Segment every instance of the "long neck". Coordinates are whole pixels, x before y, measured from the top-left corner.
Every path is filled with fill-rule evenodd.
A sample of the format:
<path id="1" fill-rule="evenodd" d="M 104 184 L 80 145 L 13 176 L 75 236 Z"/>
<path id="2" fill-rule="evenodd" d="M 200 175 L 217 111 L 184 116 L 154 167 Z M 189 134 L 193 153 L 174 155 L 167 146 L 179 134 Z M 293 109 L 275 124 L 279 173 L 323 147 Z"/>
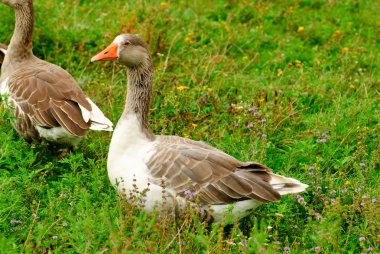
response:
<path id="1" fill-rule="evenodd" d="M 151 131 L 149 125 L 149 121 L 148 116 L 149 110 L 150 98 L 152 90 L 153 74 L 153 67 L 150 59 L 148 59 L 146 64 L 143 64 L 141 67 L 133 69 L 128 69 L 128 82 L 126 102 L 125 108 L 122 117 L 128 119 L 128 115 L 136 115 L 138 121 L 143 132 L 148 138 L 152 139 L 154 136 Z"/>
<path id="2" fill-rule="evenodd" d="M 34 14 L 33 1 L 29 0 L 24 3 L 25 4 L 14 6 L 15 16 L 15 27 L 13 35 L 8 49 L 7 54 L 12 61 L 21 61 L 22 59 L 26 59 L 32 56 L 32 42 L 34 22 Z"/>

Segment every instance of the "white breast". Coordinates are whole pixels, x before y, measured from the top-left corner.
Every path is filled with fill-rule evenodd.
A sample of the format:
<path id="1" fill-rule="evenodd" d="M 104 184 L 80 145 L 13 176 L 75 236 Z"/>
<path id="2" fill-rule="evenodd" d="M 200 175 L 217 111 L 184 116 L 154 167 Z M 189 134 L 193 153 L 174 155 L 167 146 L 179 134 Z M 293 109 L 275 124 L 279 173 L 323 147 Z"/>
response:
<path id="1" fill-rule="evenodd" d="M 124 191 L 129 197 L 129 194 L 136 194 L 138 190 L 140 192 L 149 189 L 144 199 L 146 200 L 144 209 L 151 212 L 157 204 L 159 208 L 162 201 L 162 188 L 158 185 L 153 184 L 149 180 L 149 173 L 146 163 L 155 152 L 155 141 L 149 140 L 141 130 L 140 124 L 135 115 L 131 114 L 120 119 L 113 133 L 107 162 L 108 174 L 110 181 L 119 191 Z"/>

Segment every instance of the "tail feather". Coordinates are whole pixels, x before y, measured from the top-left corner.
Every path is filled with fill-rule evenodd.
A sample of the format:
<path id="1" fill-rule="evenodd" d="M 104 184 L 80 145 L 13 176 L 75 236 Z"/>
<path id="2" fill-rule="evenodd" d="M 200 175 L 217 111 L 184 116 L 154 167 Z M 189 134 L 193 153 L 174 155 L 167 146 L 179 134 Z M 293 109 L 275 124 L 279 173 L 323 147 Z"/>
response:
<path id="1" fill-rule="evenodd" d="M 109 131 L 113 131 L 113 123 L 106 117 L 104 115 L 100 109 L 90 100 L 92 99 L 87 98 L 88 102 L 90 103 L 92 107 L 92 111 L 90 112 L 90 116 L 89 118 L 91 122 L 90 130 Z"/>
<path id="2" fill-rule="evenodd" d="M 1 43 L 0 46 L 0 68 L 4 60 L 5 56 L 7 52 L 7 50 L 1 47 Z"/>
<path id="3" fill-rule="evenodd" d="M 288 178 L 277 174 L 271 174 L 271 179 L 269 183 L 271 184 L 274 189 L 280 193 L 280 195 L 292 194 L 301 192 L 305 191 L 308 186 L 309 185 L 304 184 L 297 180 L 292 178 Z"/>

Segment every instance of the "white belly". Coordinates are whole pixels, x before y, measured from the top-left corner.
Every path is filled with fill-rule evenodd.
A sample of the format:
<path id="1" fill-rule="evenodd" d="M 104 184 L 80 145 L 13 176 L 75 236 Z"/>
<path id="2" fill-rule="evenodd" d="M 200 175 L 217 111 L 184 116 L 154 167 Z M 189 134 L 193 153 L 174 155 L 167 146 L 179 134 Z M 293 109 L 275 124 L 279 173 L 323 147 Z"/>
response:
<path id="1" fill-rule="evenodd" d="M 0 97 L 2 100 L 6 100 L 4 99 L 8 98 L 7 103 L 6 101 L 5 106 L 13 105 L 11 104 L 13 102 L 11 98 L 8 83 L 9 77 L 7 77 L 2 83 L 1 81 L 0 88 Z"/>
<path id="2" fill-rule="evenodd" d="M 83 138 L 76 136 L 74 136 L 67 131 L 62 127 L 55 127 L 48 129 L 35 125 L 35 127 L 39 134 L 42 138 L 55 143 L 62 144 L 68 144 L 74 146 L 78 144 L 81 140 Z"/>
<path id="3" fill-rule="evenodd" d="M 223 222 L 224 224 L 228 224 L 233 222 L 247 215 L 248 215 L 249 211 L 250 211 L 256 208 L 263 203 L 252 199 L 249 200 L 239 201 L 232 204 L 220 205 L 211 205 L 210 208 L 206 207 L 203 208 L 205 209 L 209 209 L 209 213 L 213 216 L 214 220 L 215 223 L 219 223 Z"/>

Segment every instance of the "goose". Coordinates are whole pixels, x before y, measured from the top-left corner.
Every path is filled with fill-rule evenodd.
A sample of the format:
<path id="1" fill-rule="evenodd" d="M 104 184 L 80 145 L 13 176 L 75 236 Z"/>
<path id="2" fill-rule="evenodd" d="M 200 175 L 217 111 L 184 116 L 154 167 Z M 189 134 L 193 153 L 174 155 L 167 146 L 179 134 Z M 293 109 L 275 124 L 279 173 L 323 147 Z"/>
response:
<path id="1" fill-rule="evenodd" d="M 2 65 L 0 80 L 0 98 L 7 98 L 5 106 L 12 108 L 15 120 L 11 121 L 14 128 L 26 141 L 47 141 L 68 148 L 75 146 L 85 135 L 88 129 L 103 131 L 113 131 L 112 123 L 92 101 L 85 95 L 71 75 L 59 66 L 42 60 L 33 55 L 32 48 L 32 41 L 34 22 L 34 13 L 33 0 L 0 0 L 3 3 L 13 8 L 15 13 L 15 29 L 9 45 Z"/>
<path id="2" fill-rule="evenodd" d="M 117 61 L 127 67 L 127 93 L 125 107 L 113 133 L 108 154 L 107 169 L 110 182 L 121 193 L 140 195 L 144 203 L 143 209 L 149 213 L 158 208 L 176 213 L 183 211 L 187 202 L 198 208 L 201 215 L 205 215 L 217 223 L 221 223 L 224 219 L 227 212 L 231 213 L 234 219 L 239 219 L 261 204 L 279 200 L 282 195 L 303 192 L 308 186 L 295 179 L 286 177 L 273 173 L 271 169 L 257 162 L 242 162 L 218 149 L 201 142 L 177 136 L 154 135 L 149 127 L 148 118 L 148 112 L 153 80 L 153 67 L 147 44 L 138 35 L 130 34 L 122 34 L 117 36 L 109 46 L 91 59 L 91 62 L 102 61 Z"/>

